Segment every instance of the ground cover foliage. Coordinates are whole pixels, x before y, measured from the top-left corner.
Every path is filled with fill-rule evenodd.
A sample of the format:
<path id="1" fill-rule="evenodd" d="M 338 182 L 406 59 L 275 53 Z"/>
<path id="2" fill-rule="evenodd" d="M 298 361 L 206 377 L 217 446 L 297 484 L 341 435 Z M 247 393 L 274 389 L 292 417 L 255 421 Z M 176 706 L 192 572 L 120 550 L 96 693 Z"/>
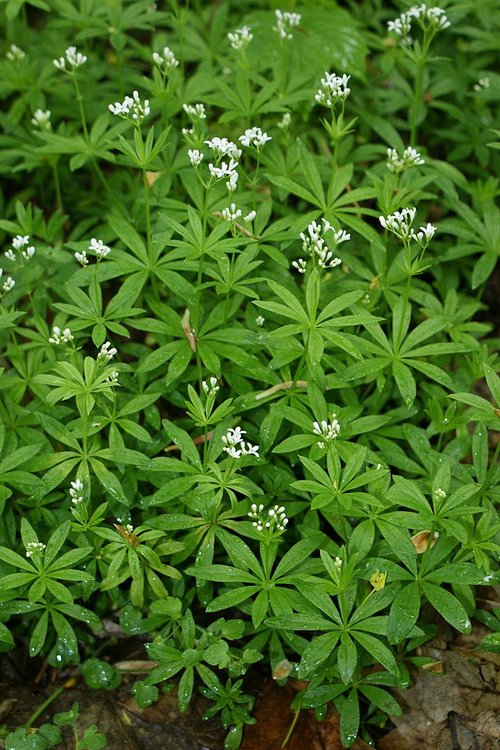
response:
<path id="1" fill-rule="evenodd" d="M 78 664 L 89 686 L 114 689 L 122 677 L 97 651 L 110 622 L 146 641 L 152 668 L 131 687 L 139 705 L 148 706 L 174 677 L 182 711 L 199 690 L 213 702 L 206 716 L 221 715 L 228 748 L 238 748 L 254 702 L 245 685 L 248 669 L 271 671 L 278 681 L 294 676 L 304 682 L 293 709 L 314 708 L 320 718 L 332 702 L 339 711 L 341 740 L 346 747 L 401 711 L 389 688 L 409 685 L 409 664 L 425 667 L 430 661 L 413 653 L 434 634 L 437 615 L 465 634 L 474 615 L 498 631 L 498 618 L 476 609 L 475 587 L 497 581 L 500 399 L 498 341 L 485 300 L 500 251 L 498 131 L 500 77 L 495 71 L 500 12 L 495 2 L 452 1 L 441 8 L 377 2 L 305 2 L 292 8 L 261 2 L 180 3 L 8 0 L 0 7 L 6 43 L 0 65 L 2 202 L 0 547 L 0 643 L 5 651 L 20 643 L 55 667 Z M 33 735 L 21 727 L 5 747 L 51 747 L 61 739 L 57 723 Z M 98 731 L 78 746 L 102 747 Z"/>

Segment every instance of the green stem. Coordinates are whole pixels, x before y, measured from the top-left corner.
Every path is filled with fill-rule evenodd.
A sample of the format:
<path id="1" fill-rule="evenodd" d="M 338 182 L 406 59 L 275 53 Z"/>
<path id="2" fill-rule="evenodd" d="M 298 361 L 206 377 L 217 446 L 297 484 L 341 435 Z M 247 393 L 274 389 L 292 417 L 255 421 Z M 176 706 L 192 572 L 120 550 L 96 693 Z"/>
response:
<path id="1" fill-rule="evenodd" d="M 294 717 L 288 731 L 286 736 L 281 745 L 281 748 L 285 748 L 288 742 L 289 741 L 294 730 L 300 714 L 301 709 L 299 707 L 294 713 Z"/>
<path id="2" fill-rule="evenodd" d="M 57 698 L 63 691 L 65 687 L 61 686 L 54 691 L 33 713 L 29 718 L 25 725 L 26 728 L 31 728 L 34 723 L 44 712 Z"/>
<path id="3" fill-rule="evenodd" d="M 83 104 L 83 99 L 78 82 L 76 74 L 72 75 L 79 107 L 80 115 L 85 142 L 89 145 L 90 141 L 89 135 Z"/>
<path id="4" fill-rule="evenodd" d="M 410 145 L 414 147 L 416 145 L 417 127 L 418 116 L 423 94 L 423 83 L 425 64 L 425 58 L 417 63 L 417 69 L 415 79 L 415 88 L 412 102 L 410 108 L 409 114 L 410 134 Z"/>
<path id="5" fill-rule="evenodd" d="M 146 169 L 143 169 L 143 184 L 145 192 L 145 211 L 146 225 L 147 243 L 147 247 L 148 257 L 151 265 L 153 261 L 152 254 L 152 240 L 151 225 L 150 202 L 150 191 L 147 179 Z"/>
<path id="6" fill-rule="evenodd" d="M 51 164 L 53 175 L 54 184 L 56 196 L 56 201 L 57 209 L 63 212 L 64 210 L 63 206 L 59 175 L 57 165 L 57 161 L 53 161 Z"/>

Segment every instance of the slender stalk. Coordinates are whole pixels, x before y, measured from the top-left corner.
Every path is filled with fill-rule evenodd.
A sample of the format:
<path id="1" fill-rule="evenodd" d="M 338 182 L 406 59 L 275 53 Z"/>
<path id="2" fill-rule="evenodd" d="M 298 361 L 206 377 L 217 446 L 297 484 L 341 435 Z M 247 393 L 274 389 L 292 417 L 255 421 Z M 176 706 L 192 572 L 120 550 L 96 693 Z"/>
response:
<path id="1" fill-rule="evenodd" d="M 145 211 L 146 227 L 147 243 L 147 247 L 148 257 L 151 265 L 153 261 L 152 254 L 152 239 L 151 224 L 150 201 L 150 190 L 147 178 L 146 170 L 143 168 L 143 183 L 145 194 Z"/>
<path id="2" fill-rule="evenodd" d="M 65 687 L 61 686 L 54 691 L 33 713 L 29 718 L 25 725 L 26 728 L 31 728 L 34 723 L 44 712 L 57 698 L 63 691 Z"/>
<path id="3" fill-rule="evenodd" d="M 51 165 L 53 176 L 54 185 L 56 196 L 56 205 L 59 210 L 63 213 L 64 207 L 63 206 L 59 175 L 56 161 L 52 161 Z"/>
<path id="4" fill-rule="evenodd" d="M 297 723 L 300 713 L 301 709 L 299 707 L 294 713 L 294 717 L 287 733 L 280 747 L 285 748 L 287 744 L 290 739 L 293 732 Z"/>
<path id="5" fill-rule="evenodd" d="M 415 78 L 415 86 L 412 103 L 411 104 L 409 113 L 410 125 L 410 145 L 414 147 L 416 143 L 417 130 L 418 124 L 418 116 L 423 94 L 423 83 L 425 63 L 425 59 L 419 61 Z"/>

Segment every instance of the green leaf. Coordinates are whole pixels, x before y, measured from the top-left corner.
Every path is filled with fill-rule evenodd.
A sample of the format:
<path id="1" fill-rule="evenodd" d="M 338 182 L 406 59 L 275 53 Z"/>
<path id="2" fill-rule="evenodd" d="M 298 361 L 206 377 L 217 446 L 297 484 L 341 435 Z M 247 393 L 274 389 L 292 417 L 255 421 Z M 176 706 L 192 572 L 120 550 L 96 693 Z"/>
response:
<path id="1" fill-rule="evenodd" d="M 32 657 L 38 654 L 42 649 L 46 640 L 48 625 L 48 621 L 49 615 L 47 611 L 44 611 L 36 623 L 31 635 L 29 646 L 29 652 Z"/>
<path id="2" fill-rule="evenodd" d="M 340 711 L 340 737 L 343 746 L 347 748 L 351 746 L 356 739 L 359 730 L 360 718 L 360 711 L 357 690 L 353 688 L 342 705 Z"/>
<path id="3" fill-rule="evenodd" d="M 397 594 L 392 604 L 387 625 L 387 637 L 390 644 L 396 644 L 408 636 L 417 621 L 420 610 L 420 597 L 419 586 L 417 582 L 412 582 L 401 589 Z"/>
<path id="4" fill-rule="evenodd" d="M 378 687 L 361 684 L 360 689 L 361 692 L 371 703 L 382 711 L 390 716 L 401 716 L 403 712 L 401 707 L 393 696 L 386 691 Z"/>
<path id="5" fill-rule="evenodd" d="M 444 619 L 460 632 L 465 633 L 470 633 L 472 625 L 466 611 L 458 599 L 445 589 L 425 581 L 423 584 L 423 591 L 430 604 L 435 608 Z"/>
<path id="6" fill-rule="evenodd" d="M 298 671 L 299 679 L 306 679 L 314 676 L 317 671 L 325 661 L 333 656 L 334 650 L 340 637 L 340 630 L 323 634 L 314 637 L 304 649 Z M 294 620 L 295 616 L 290 619 Z"/>
<path id="7" fill-rule="evenodd" d="M 338 648 L 337 657 L 340 676 L 345 685 L 351 682 L 358 660 L 358 654 L 356 645 L 347 633 L 342 633 L 341 638 L 341 642 Z"/>
<path id="8" fill-rule="evenodd" d="M 183 460 L 184 460 L 202 470 L 202 465 L 198 451 L 192 439 L 187 432 L 186 432 L 169 420 L 165 419 L 161 421 L 166 432 L 172 441 L 180 448 Z"/>
<path id="9" fill-rule="evenodd" d="M 5 624 L 0 622 L 0 652 L 7 651 L 11 650 L 14 646 L 14 639 L 11 633 Z"/>

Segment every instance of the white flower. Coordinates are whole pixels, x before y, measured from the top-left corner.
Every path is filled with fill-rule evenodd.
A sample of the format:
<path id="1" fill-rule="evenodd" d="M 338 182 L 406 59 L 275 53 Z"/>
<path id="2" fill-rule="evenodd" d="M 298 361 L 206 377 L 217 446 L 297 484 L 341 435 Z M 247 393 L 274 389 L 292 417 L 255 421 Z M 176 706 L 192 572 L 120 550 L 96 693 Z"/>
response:
<path id="1" fill-rule="evenodd" d="M 253 221 L 256 215 L 256 211 L 255 210 L 251 210 L 247 215 L 243 217 L 244 221 L 244 222 L 249 223 Z"/>
<path id="2" fill-rule="evenodd" d="M 12 262 L 16 262 L 16 255 L 14 251 L 19 252 L 23 260 L 28 260 L 33 257 L 36 251 L 35 246 L 29 246 L 29 236 L 16 235 L 11 241 L 12 247 L 4 253 L 5 257 Z"/>
<path id="3" fill-rule="evenodd" d="M 437 31 L 445 29 L 449 27 L 450 23 L 444 9 L 437 6 L 428 8 L 426 4 L 422 3 L 421 5 L 411 7 L 397 18 L 388 22 L 388 30 L 400 36 L 407 43 L 411 43 L 411 39 L 409 36 L 411 29 L 412 21 L 416 20 L 423 30 L 431 28 Z"/>
<path id="4" fill-rule="evenodd" d="M 316 92 L 315 99 L 320 105 L 331 107 L 338 101 L 345 101 L 349 95 L 351 90 L 348 86 L 350 75 L 345 74 L 338 76 L 334 73 L 325 72 L 324 77 L 320 80 L 321 88 Z"/>
<path id="5" fill-rule="evenodd" d="M 441 501 L 445 499 L 447 495 L 447 493 L 441 488 L 437 488 L 434 492 L 434 497 L 437 501 Z"/>
<path id="6" fill-rule="evenodd" d="M 384 228 L 393 233 L 398 237 L 403 240 L 407 239 L 411 233 L 411 226 L 414 220 L 416 212 L 416 208 L 412 207 L 413 208 L 404 208 L 400 211 L 397 211 L 392 214 L 385 217 L 380 215 L 379 221 Z"/>
<path id="7" fill-rule="evenodd" d="M 51 111 L 47 110 L 37 109 L 34 113 L 31 122 L 34 126 L 39 128 L 42 130 L 51 130 L 50 116 L 51 118 Z"/>
<path id="8" fill-rule="evenodd" d="M 284 130 L 288 129 L 291 123 L 291 115 L 289 112 L 285 112 L 280 122 L 277 123 L 278 127 L 283 130 Z"/>
<path id="9" fill-rule="evenodd" d="M 278 10 L 275 10 L 276 24 L 272 29 L 277 32 L 282 40 L 289 40 L 293 37 L 291 30 L 299 25 L 301 20 L 301 15 L 297 13 L 285 12 Z"/>
<path id="10" fill-rule="evenodd" d="M 22 251 L 21 254 L 24 260 L 28 260 L 32 258 L 35 254 L 36 250 L 34 246 L 28 246 L 27 249 Z"/>
<path id="11" fill-rule="evenodd" d="M 188 156 L 193 167 L 198 167 L 205 156 L 197 149 L 188 149 Z"/>
<path id="12" fill-rule="evenodd" d="M 296 261 L 292 261 L 292 265 L 299 273 L 304 274 L 305 274 L 307 265 L 305 260 L 302 258 L 300 258 Z"/>
<path id="13" fill-rule="evenodd" d="M 219 390 L 218 380 L 217 377 L 213 376 L 209 378 L 209 383 L 202 381 L 202 388 L 204 392 L 207 396 L 211 395 L 215 395 Z"/>
<path id="14" fill-rule="evenodd" d="M 221 218 L 227 221 L 236 221 L 240 216 L 241 218 L 242 213 L 241 209 L 237 208 L 235 203 L 231 203 L 229 207 L 222 209 L 221 214 Z"/>
<path id="15" fill-rule="evenodd" d="M 26 54 L 23 50 L 16 45 L 15 44 L 11 44 L 6 54 L 7 59 L 12 62 L 21 60 L 25 58 Z"/>
<path id="16" fill-rule="evenodd" d="M 239 176 L 237 172 L 235 171 L 234 171 L 230 174 L 229 179 L 226 183 L 226 187 L 227 187 L 229 193 L 232 194 L 236 188 Z"/>
<path id="17" fill-rule="evenodd" d="M 179 65 L 179 61 L 175 57 L 174 53 L 170 49 L 169 47 L 164 47 L 161 54 L 153 51 L 152 57 L 154 64 L 158 66 L 162 71 L 165 74 L 175 69 Z"/>
<path id="18" fill-rule="evenodd" d="M 206 119 L 206 114 L 204 105 L 202 103 L 198 103 L 194 105 L 187 104 L 183 104 L 183 108 L 186 113 L 191 119 L 195 121 L 199 120 Z"/>
<path id="19" fill-rule="evenodd" d="M 118 385 L 118 378 L 119 374 L 118 371 L 114 370 L 107 377 L 107 381 L 110 385 L 115 386 L 113 385 Z"/>
<path id="20" fill-rule="evenodd" d="M 248 26 L 244 26 L 241 28 L 237 29 L 233 32 L 228 33 L 227 36 L 231 44 L 232 48 L 238 51 L 242 51 L 246 49 L 246 48 L 253 39 L 253 33 L 252 35 L 251 30 Z"/>
<path id="21" fill-rule="evenodd" d="M 244 134 L 237 139 L 246 147 L 253 147 L 258 150 L 262 149 L 266 142 L 270 141 L 272 138 L 258 127 L 253 127 L 245 130 Z"/>
<path id="22" fill-rule="evenodd" d="M 263 326 L 265 322 L 265 318 L 261 315 L 258 315 L 255 320 L 256 324 L 260 327 L 262 327 Z"/>
<path id="23" fill-rule="evenodd" d="M 77 51 L 76 46 L 70 46 L 65 51 L 65 57 L 61 57 L 53 60 L 54 66 L 60 70 L 66 72 L 73 72 L 87 61 L 87 56 Z M 71 70 L 66 70 L 66 62 L 70 65 Z"/>
<path id="24" fill-rule="evenodd" d="M 35 554 L 41 554 L 46 548 L 46 544 L 39 542 L 28 542 L 26 545 L 26 557 L 31 558 Z"/>
<path id="25" fill-rule="evenodd" d="M 238 148 L 236 144 L 224 137 L 222 138 L 216 136 L 211 139 L 204 142 L 207 145 L 213 150 L 216 157 L 222 158 L 228 156 L 233 159 L 238 160 L 241 155 L 242 151 Z"/>
<path id="26" fill-rule="evenodd" d="M 265 505 L 252 503 L 250 512 L 247 514 L 250 518 L 255 519 L 252 524 L 255 529 L 260 532 L 265 528 L 271 531 L 275 530 L 280 532 L 284 531 L 289 522 L 289 520 L 286 515 L 285 507 L 276 505 L 267 511 L 267 518 L 263 513 Z"/>
<path id="27" fill-rule="evenodd" d="M 84 486 L 80 479 L 77 479 L 73 482 L 71 482 L 71 487 L 69 491 L 71 497 L 71 501 L 75 506 L 83 502 L 84 498 L 83 496 Z"/>
<path id="28" fill-rule="evenodd" d="M 7 278 L 3 284 L 2 288 L 5 293 L 9 292 L 15 285 L 15 280 L 11 277 L 7 277 Z"/>
<path id="29" fill-rule="evenodd" d="M 336 439 L 340 431 L 340 424 L 337 419 L 335 414 L 332 414 L 330 423 L 323 419 L 321 422 L 313 421 L 313 433 L 323 439 L 316 444 L 321 448 L 325 448 L 325 442 L 331 442 Z"/>
<path id="30" fill-rule="evenodd" d="M 405 168 L 409 168 L 415 166 L 419 166 L 425 164 L 425 160 L 422 158 L 420 153 L 414 148 L 409 146 L 410 147 L 405 148 L 400 158 L 397 151 L 395 148 L 387 148 L 387 167 L 392 173 L 401 173 Z"/>
<path id="31" fill-rule="evenodd" d="M 108 105 L 109 110 L 115 115 L 123 118 L 132 120 L 135 125 L 140 125 L 145 118 L 150 115 L 150 109 L 149 100 L 145 99 L 142 103 L 138 91 L 134 89 L 132 97 L 126 96 L 122 102 L 117 102 Z"/>
<path id="32" fill-rule="evenodd" d="M 300 233 L 300 237 L 302 241 L 302 249 L 312 257 L 319 268 L 325 269 L 330 268 L 334 268 L 342 263 L 341 259 L 335 256 L 334 252 L 340 243 L 350 240 L 351 235 L 344 230 L 335 230 L 327 220 L 323 217 L 321 225 L 314 221 L 307 226 L 307 233 Z M 302 259 L 291 263 L 300 273 L 304 273 L 306 269 L 306 262 Z M 331 247 L 326 243 L 325 233 L 331 233 L 329 239 Z"/>
<path id="33" fill-rule="evenodd" d="M 480 91 L 486 89 L 490 87 L 490 79 L 489 75 L 484 77 L 480 78 L 476 84 L 474 84 L 473 89 L 475 92 Z"/>
<path id="34" fill-rule="evenodd" d="M 428 222 L 425 226 L 421 226 L 417 233 L 412 228 L 410 235 L 410 239 L 417 241 L 422 247 L 426 247 L 435 234 L 437 228 Z"/>
<path id="35" fill-rule="evenodd" d="M 224 445 L 223 450 L 231 457 L 236 459 L 246 455 L 253 455 L 259 458 L 259 445 L 252 446 L 249 442 L 245 442 L 242 436 L 247 433 L 239 427 L 234 428 L 229 428 L 228 432 L 221 438 Z"/>
<path id="36" fill-rule="evenodd" d="M 17 235 L 12 240 L 12 244 L 13 248 L 17 250 L 21 250 L 24 246 L 28 245 L 29 241 L 29 236 L 25 236 Z"/>
<path id="37" fill-rule="evenodd" d="M 75 252 L 74 255 L 75 259 L 83 266 L 88 265 L 89 261 L 87 257 L 86 251 L 81 251 L 83 252 Z"/>
<path id="38" fill-rule="evenodd" d="M 97 356 L 96 361 L 100 364 L 108 364 L 113 358 L 117 353 L 117 348 L 111 348 L 111 343 L 107 340 L 102 346 Z"/>
<path id="39" fill-rule="evenodd" d="M 98 259 L 101 259 L 107 257 L 111 251 L 111 250 L 108 246 L 104 244 L 102 240 L 97 240 L 96 238 L 92 238 L 89 245 L 88 249 L 96 253 Z"/>
<path id="40" fill-rule="evenodd" d="M 70 329 L 66 328 L 62 330 L 57 326 L 54 326 L 52 330 L 52 336 L 48 338 L 49 343 L 58 345 L 67 343 L 72 342 L 74 338 Z"/>
<path id="41" fill-rule="evenodd" d="M 231 158 L 229 164 L 226 162 L 220 162 L 219 166 L 209 163 L 208 167 L 211 175 L 217 179 L 221 179 L 232 176 L 238 166 L 238 162 Z"/>

